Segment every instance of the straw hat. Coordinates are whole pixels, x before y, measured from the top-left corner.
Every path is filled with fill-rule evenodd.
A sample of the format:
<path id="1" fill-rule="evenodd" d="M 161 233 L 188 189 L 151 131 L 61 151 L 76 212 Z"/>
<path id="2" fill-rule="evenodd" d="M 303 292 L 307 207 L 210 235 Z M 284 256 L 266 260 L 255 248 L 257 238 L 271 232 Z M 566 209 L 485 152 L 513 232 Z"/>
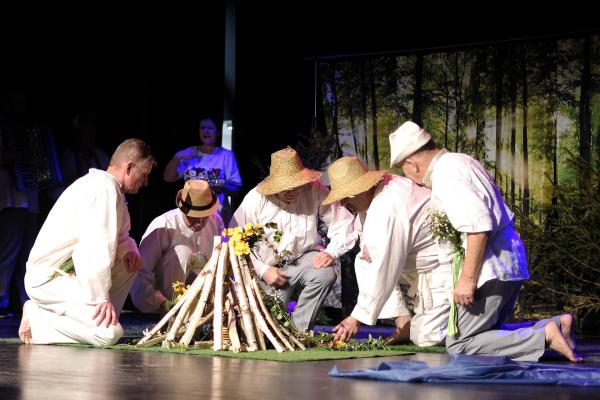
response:
<path id="1" fill-rule="evenodd" d="M 190 217 L 197 218 L 206 217 L 212 215 L 219 209 L 220 205 L 219 201 L 207 182 L 203 180 L 189 180 L 185 182 L 184 188 L 178 191 L 176 198 L 176 205 L 183 213 Z"/>
<path id="2" fill-rule="evenodd" d="M 407 121 L 399 127 L 396 131 L 389 135 L 391 157 L 390 166 L 391 167 L 403 161 L 410 156 L 431 140 L 431 135 L 423 128 L 411 121 Z"/>
<path id="3" fill-rule="evenodd" d="M 360 158 L 347 156 L 337 160 L 328 167 L 328 175 L 331 187 L 331 191 L 322 203 L 326 205 L 338 200 L 351 196 L 357 195 L 367 191 L 380 182 L 386 172 L 385 170 L 376 171 L 369 171 Z"/>
<path id="4" fill-rule="evenodd" d="M 272 153 L 271 157 L 270 174 L 261 182 L 257 185 L 257 191 L 262 195 L 270 195 L 304 185 L 304 184 L 318 180 L 322 174 L 321 172 L 312 170 L 304 167 L 297 152 L 290 147 Z"/>

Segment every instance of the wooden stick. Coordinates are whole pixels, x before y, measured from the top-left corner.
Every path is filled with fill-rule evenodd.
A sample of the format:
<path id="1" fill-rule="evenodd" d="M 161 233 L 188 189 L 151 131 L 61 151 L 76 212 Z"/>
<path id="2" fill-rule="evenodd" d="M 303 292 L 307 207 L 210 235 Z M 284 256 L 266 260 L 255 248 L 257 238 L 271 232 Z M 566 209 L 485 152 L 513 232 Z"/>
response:
<path id="1" fill-rule="evenodd" d="M 206 278 L 200 295 L 200 299 L 190 319 L 190 322 L 186 331 L 179 342 L 179 344 L 187 348 L 189 345 L 204 311 L 209 295 L 213 286 L 216 266 L 213 263 L 213 268 L 209 270 L 205 268 L 207 277 Z M 221 250 L 218 256 L 218 260 L 221 260 L 221 254 L 226 250 L 226 246 L 221 245 Z M 215 259 L 215 257 L 211 256 L 211 260 Z"/>
<path id="2" fill-rule="evenodd" d="M 229 259 L 228 255 L 229 251 L 229 246 L 224 246 L 219 257 L 219 260 L 216 272 L 215 281 L 214 305 L 213 334 L 213 351 L 219 351 L 223 349 L 222 330 L 223 332 L 223 291 L 225 272 L 226 274 Z"/>
<path id="3" fill-rule="evenodd" d="M 212 276 L 212 271 L 217 262 L 220 251 L 220 237 L 216 236 L 214 238 L 213 249 L 211 257 L 203 269 L 198 275 L 190 288 L 185 294 L 189 294 L 187 298 L 197 297 L 199 293 L 203 288 L 206 282 L 207 276 Z M 192 305 L 192 301 L 186 301 L 181 310 L 178 314 L 176 320 L 175 320 L 167 338 L 163 343 L 163 347 L 167 347 L 171 342 L 175 341 L 176 334 L 183 323 Z"/>
<path id="4" fill-rule="evenodd" d="M 139 341 L 135 346 L 142 346 L 158 332 L 179 310 L 191 297 L 198 293 L 203 284 L 205 277 L 201 272 L 195 279 L 190 287 L 182 297 L 163 317 L 146 336 Z"/>
<path id="5" fill-rule="evenodd" d="M 298 347 L 302 350 L 306 350 L 306 347 L 290 332 L 284 327 L 280 326 L 280 328 L 284 334 L 288 336 L 296 345 Z"/>
<path id="6" fill-rule="evenodd" d="M 163 317 L 136 345 L 142 347 L 157 333 L 182 306 L 189 296 L 190 290 L 188 290 L 182 297 Z"/>
<path id="7" fill-rule="evenodd" d="M 228 306 L 229 306 L 227 311 L 228 315 L 228 330 L 231 343 L 231 347 L 234 352 L 240 352 L 241 348 L 241 343 L 237 331 L 237 322 L 235 314 L 233 297 L 230 290 L 227 295 L 228 302 Z"/>
<path id="8" fill-rule="evenodd" d="M 241 327 L 246 338 L 248 346 L 247 347 L 249 352 L 255 351 L 258 349 L 253 319 L 251 313 L 247 295 L 245 289 L 243 276 L 238 262 L 238 258 L 232 248 L 230 252 L 230 260 L 235 281 L 233 283 L 234 291 L 239 303 L 239 307 L 243 322 Z"/>
<path id="9" fill-rule="evenodd" d="M 243 256 L 239 256 L 238 261 L 242 273 L 244 284 L 244 289 L 247 294 L 248 298 L 253 295 L 252 291 L 248 289 L 248 284 L 253 275 L 251 269 L 254 269 L 248 265 L 247 258 Z M 260 350 L 267 350 L 266 344 L 263 332 L 262 332 L 255 314 L 251 308 L 251 313 L 253 317 L 255 332 L 258 344 Z"/>
<path id="10" fill-rule="evenodd" d="M 286 338 L 280 329 L 280 324 L 273 320 L 270 312 L 264 303 L 262 296 L 262 291 L 259 286 L 255 279 L 251 276 L 250 281 L 256 297 L 258 301 L 258 305 L 260 310 L 268 323 L 277 336 L 281 341 L 289 350 L 294 351 L 294 347 Z"/>
<path id="11" fill-rule="evenodd" d="M 196 278 L 190 288 L 185 294 L 189 294 L 186 301 L 183 305 L 174 322 L 165 341 L 163 343 L 163 347 L 168 347 L 169 343 L 176 340 L 176 333 L 178 333 L 180 327 L 183 325 L 188 314 L 197 299 L 198 295 L 205 285 L 208 277 L 212 278 L 214 266 L 216 263 L 219 253 L 218 247 L 213 253 L 213 254 L 203 270 Z"/>
<path id="12" fill-rule="evenodd" d="M 249 301 L 250 303 L 252 312 L 255 329 L 255 334 L 257 338 L 259 349 L 263 351 L 268 349 L 267 348 L 266 343 L 263 332 L 260 326 L 259 321 L 257 317 L 256 312 L 252 306 L 252 304 L 250 300 Z M 248 294 L 249 300 L 252 294 Z"/>
<path id="13" fill-rule="evenodd" d="M 239 257 L 238 262 L 242 266 L 241 269 L 244 282 L 244 289 L 248 298 L 250 304 L 250 297 L 254 296 L 251 290 L 251 286 L 248 286 L 250 282 L 251 276 L 248 264 L 246 261 L 245 257 Z M 259 349 L 263 351 L 267 349 L 265 338 L 263 332 L 260 327 L 255 311 L 251 308 L 251 313 L 253 317 L 255 332 L 254 330 L 257 340 Z"/>
<path id="14" fill-rule="evenodd" d="M 248 264 L 244 262 L 246 260 L 240 260 L 241 269 L 244 276 L 244 281 L 251 308 L 260 328 L 270 341 L 278 352 L 282 352 L 286 350 L 279 342 L 270 330 L 267 323 L 261 314 L 253 291 L 251 282 L 252 278 L 248 269 L 249 268 Z"/>

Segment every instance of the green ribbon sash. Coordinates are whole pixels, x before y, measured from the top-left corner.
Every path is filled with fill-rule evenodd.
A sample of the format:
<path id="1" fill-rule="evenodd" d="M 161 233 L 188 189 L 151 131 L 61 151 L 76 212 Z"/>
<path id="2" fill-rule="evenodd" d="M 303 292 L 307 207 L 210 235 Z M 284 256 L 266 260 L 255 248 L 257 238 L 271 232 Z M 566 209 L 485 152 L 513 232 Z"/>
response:
<path id="1" fill-rule="evenodd" d="M 453 260 L 451 269 L 452 271 L 452 291 L 450 299 L 450 311 L 449 315 L 447 335 L 452 336 L 456 336 L 458 333 L 458 321 L 457 308 L 456 304 L 454 300 L 454 289 L 457 282 L 459 278 L 461 266 L 465 257 L 460 252 L 455 252 L 453 256 Z"/>

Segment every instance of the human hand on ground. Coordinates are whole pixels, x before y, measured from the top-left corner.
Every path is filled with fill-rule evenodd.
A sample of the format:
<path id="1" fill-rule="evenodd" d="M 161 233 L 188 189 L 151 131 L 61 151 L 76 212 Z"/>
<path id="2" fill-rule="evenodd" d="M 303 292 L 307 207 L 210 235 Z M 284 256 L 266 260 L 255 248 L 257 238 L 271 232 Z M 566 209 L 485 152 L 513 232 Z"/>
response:
<path id="1" fill-rule="evenodd" d="M 353 338 L 358 332 L 360 328 L 361 322 L 351 316 L 349 316 L 332 329 L 335 334 L 334 341 L 343 341 L 345 342 Z"/>

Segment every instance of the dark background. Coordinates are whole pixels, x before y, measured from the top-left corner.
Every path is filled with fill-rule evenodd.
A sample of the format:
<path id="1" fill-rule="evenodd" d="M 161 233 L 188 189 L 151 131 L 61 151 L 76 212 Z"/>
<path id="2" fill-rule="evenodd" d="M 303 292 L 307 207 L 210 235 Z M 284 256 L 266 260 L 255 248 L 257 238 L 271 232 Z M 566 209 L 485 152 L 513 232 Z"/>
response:
<path id="1" fill-rule="evenodd" d="M 162 179 L 162 169 L 176 151 L 199 143 L 196 124 L 202 116 L 211 115 L 220 120 L 223 114 L 225 14 L 225 2 L 213 1 L 189 8 L 170 6 L 161 8 L 109 9 L 30 10 L 15 12 L 3 10 L 0 27 L 0 100 L 15 92 L 26 94 L 29 118 L 54 129 L 59 146 L 66 144 L 73 116 L 80 112 L 95 112 L 101 129 L 97 143 L 109 156 L 122 139 L 139 136 L 151 145 L 160 164 L 151 177 L 149 186 L 130 198 L 133 237 L 139 239 L 149 222 L 157 215 L 174 207 L 174 196 L 181 183 L 167 184 Z M 599 23 L 591 20 L 594 13 L 588 8 L 571 6 L 570 11 L 551 9 L 523 11 L 519 5 L 493 4 L 483 12 L 447 6 L 441 9 L 433 4 L 395 5 L 391 2 L 368 2 L 361 6 L 348 7 L 348 3 L 304 1 L 263 4 L 242 1 L 237 6 L 236 92 L 234 98 L 234 148 L 244 183 L 238 200 L 262 178 L 271 152 L 297 143 L 297 133 L 310 131 L 314 103 L 313 58 L 467 46 L 473 44 L 535 37 L 564 36 L 598 29 Z"/>

